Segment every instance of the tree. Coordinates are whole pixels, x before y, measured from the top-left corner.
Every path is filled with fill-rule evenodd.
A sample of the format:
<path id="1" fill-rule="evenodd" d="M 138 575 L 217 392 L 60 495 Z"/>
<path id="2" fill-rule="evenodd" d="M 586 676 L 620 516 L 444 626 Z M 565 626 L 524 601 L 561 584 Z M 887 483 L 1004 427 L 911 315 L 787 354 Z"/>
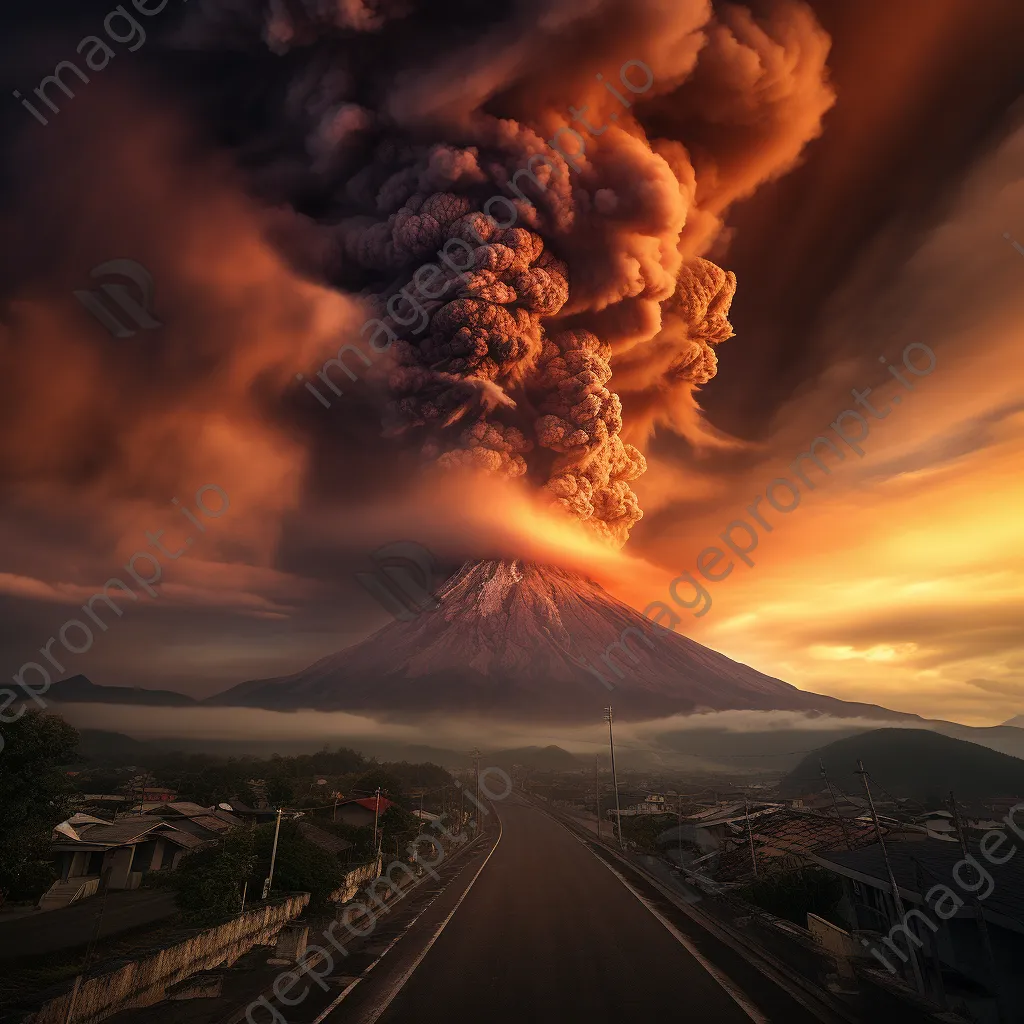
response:
<path id="1" fill-rule="evenodd" d="M 329 896 L 343 884 L 344 870 L 337 857 L 303 837 L 296 821 L 281 821 L 273 885 L 273 892 L 309 892 L 311 897 L 309 906 L 311 910 L 324 909 L 329 903 Z M 275 825 L 269 823 L 259 826 L 255 831 L 255 844 L 257 864 L 252 884 L 258 883 L 260 891 L 270 865 Z"/>
<path id="2" fill-rule="evenodd" d="M 186 922 L 198 926 L 207 926 L 217 924 L 239 912 L 244 881 L 250 880 L 250 893 L 252 889 L 252 877 L 257 862 L 255 838 L 252 831 L 238 829 L 225 836 L 217 847 L 198 851 L 185 858 L 180 865 L 168 878 L 167 882 L 176 892 L 178 906 Z"/>
<path id="3" fill-rule="evenodd" d="M 393 805 L 380 815 L 379 826 L 381 833 L 381 847 L 386 855 L 395 850 L 401 851 L 417 834 L 420 830 L 421 823 L 417 817 L 397 805 Z"/>
<path id="4" fill-rule="evenodd" d="M 840 926 L 845 926 L 838 909 L 844 892 L 841 879 L 818 867 L 804 867 L 794 871 L 782 872 L 750 881 L 739 893 L 742 898 L 774 915 L 806 927 L 807 913 L 813 913 Z"/>
<path id="5" fill-rule="evenodd" d="M 294 784 L 285 777 L 268 777 L 265 782 L 268 801 L 271 807 L 276 807 L 294 803 Z"/>
<path id="6" fill-rule="evenodd" d="M 401 798 L 402 788 L 400 780 L 382 766 L 376 765 L 355 779 L 354 792 L 356 796 L 374 796 L 379 786 L 382 795 L 386 795 L 390 800 L 394 801 Z"/>
<path id="7" fill-rule="evenodd" d="M 37 898 L 57 876 L 50 862 L 51 829 L 70 815 L 72 785 L 62 766 L 73 761 L 78 741 L 78 732 L 57 716 L 29 709 L 18 720 L 3 725 L 4 744 L 0 756 L 0 900 Z"/>
<path id="8" fill-rule="evenodd" d="M 420 763 L 410 763 L 406 761 L 400 762 L 387 762 L 382 766 L 391 777 L 396 779 L 402 791 L 421 788 L 430 789 L 438 789 L 452 783 L 452 776 L 443 768 L 430 762 Z"/>

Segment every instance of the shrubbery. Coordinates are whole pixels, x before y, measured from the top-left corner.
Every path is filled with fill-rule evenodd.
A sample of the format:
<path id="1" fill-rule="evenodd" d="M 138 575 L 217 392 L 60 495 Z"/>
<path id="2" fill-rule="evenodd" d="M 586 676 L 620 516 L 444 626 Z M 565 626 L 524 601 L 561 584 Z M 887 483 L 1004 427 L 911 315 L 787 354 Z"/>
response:
<path id="1" fill-rule="evenodd" d="M 303 891 L 311 893 L 310 910 L 320 910 L 327 906 L 330 894 L 342 886 L 345 872 L 337 857 L 304 838 L 295 821 L 282 821 L 280 831 L 272 893 Z M 250 888 L 256 887 L 256 896 L 261 895 L 263 882 L 269 870 L 275 823 L 260 825 L 254 833 L 258 877 L 250 880 Z"/>
<path id="2" fill-rule="evenodd" d="M 178 906 L 186 922 L 198 926 L 213 925 L 238 913 L 241 908 L 243 884 L 248 879 L 251 891 L 253 873 L 257 864 L 255 833 L 243 830 L 237 830 L 224 838 L 217 847 L 198 851 L 186 857 L 165 882 L 176 890 Z M 249 894 L 256 900 L 261 894 L 261 889 Z"/>
<path id="3" fill-rule="evenodd" d="M 186 922 L 199 926 L 209 926 L 220 922 L 240 912 L 243 887 L 248 883 L 247 905 L 260 901 L 264 882 L 269 872 L 276 823 L 268 823 L 251 830 L 237 829 L 221 840 L 217 847 L 201 850 L 186 857 L 165 882 L 176 891 L 178 905 Z M 310 910 L 322 910 L 328 905 L 330 894 L 342 886 L 345 870 L 336 857 L 303 837 L 295 821 L 282 821 L 280 830 L 271 896 L 292 892 L 310 892 Z"/>
<path id="4" fill-rule="evenodd" d="M 806 927 L 808 913 L 813 913 L 841 927 L 846 927 L 837 910 L 843 894 L 842 883 L 836 876 L 820 868 L 812 867 L 789 872 L 775 874 L 754 880 L 738 893 L 742 898 L 776 916 Z"/>
<path id="5" fill-rule="evenodd" d="M 36 900 L 58 876 L 49 860 L 52 828 L 67 818 L 71 810 L 69 797 L 72 789 L 64 767 L 74 759 L 79 733 L 58 717 L 30 709 L 14 721 L 3 724 L 3 748 L 0 754 L 0 900 Z"/>

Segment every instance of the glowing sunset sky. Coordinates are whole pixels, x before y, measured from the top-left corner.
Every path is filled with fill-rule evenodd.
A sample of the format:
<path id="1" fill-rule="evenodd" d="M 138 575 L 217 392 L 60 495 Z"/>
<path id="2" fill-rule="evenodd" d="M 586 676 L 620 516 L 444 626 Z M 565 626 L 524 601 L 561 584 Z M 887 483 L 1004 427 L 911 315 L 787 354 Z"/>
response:
<path id="1" fill-rule="evenodd" d="M 974 724 L 996 724 L 1024 711 L 1024 389 L 1024 258 L 1002 238 L 1004 224 L 1024 224 L 1024 132 L 1018 130 L 970 175 L 943 225 L 925 234 L 894 277 L 880 285 L 870 265 L 830 311 L 827 329 L 831 349 L 862 348 L 865 358 L 834 364 L 777 412 L 761 459 L 739 476 L 724 480 L 709 473 L 705 484 L 721 508 L 680 519 L 651 545 L 660 563 L 692 569 L 698 553 L 776 476 L 794 476 L 787 464 L 846 407 L 850 386 L 860 389 L 886 380 L 877 354 L 896 362 L 903 346 L 921 339 L 936 351 L 937 368 L 908 394 L 895 381 L 876 390 L 870 400 L 881 410 L 894 394 L 903 398 L 884 421 L 873 421 L 862 459 L 848 451 L 829 478 L 811 470 L 818 487 L 785 516 L 762 504 L 775 530 L 760 539 L 752 570 L 742 564 L 721 584 L 708 584 L 714 608 L 695 622 L 687 611 L 681 628 L 702 642 L 809 690 Z"/>
<path id="2" fill-rule="evenodd" d="M 540 28 L 518 8 L 414 4 L 415 33 L 386 5 L 339 5 L 335 15 L 361 24 L 247 24 L 244 8 L 209 0 L 225 17 L 205 25 L 196 7 L 158 24 L 136 62 L 116 61 L 44 129 L 15 106 L 3 128 L 10 190 L 0 214 L 9 244 L 0 265 L 0 674 L 15 672 L 157 530 L 173 548 L 191 527 L 170 502 L 213 482 L 231 496 L 231 509 L 165 568 L 160 599 L 133 605 L 87 653 L 64 660 L 99 683 L 167 687 L 203 696 L 243 680 L 295 671 L 380 627 L 385 614 L 353 581 L 376 546 L 411 536 L 448 561 L 502 555 L 583 567 L 636 609 L 668 599 L 668 587 L 777 476 L 867 387 L 876 406 L 901 399 L 834 471 L 786 515 L 761 504 L 773 528 L 725 580 L 707 584 L 713 607 L 699 619 L 680 609 L 679 629 L 708 646 L 808 690 L 971 724 L 995 724 L 1024 712 L 1024 256 L 1003 234 L 1024 241 L 1024 118 L 1019 50 L 1024 11 L 1018 0 L 935 0 L 924 19 L 911 0 L 750 0 L 749 9 L 702 0 L 565 3 Z M 619 124 L 591 141 L 585 175 L 551 191 L 553 229 L 496 260 L 489 293 L 521 315 L 502 372 L 452 384 L 410 360 L 346 387 L 344 399 L 323 410 L 295 381 L 320 366 L 367 318 L 396 248 L 366 214 L 345 218 L 366 183 L 358 135 L 370 122 L 437 150 L 421 171 L 431 190 L 483 187 L 490 173 L 477 132 L 505 156 L 544 140 L 584 101 Z M 130 255 L 153 273 L 161 331 L 110 339 L 71 297 L 101 261 Z M 456 395 L 459 414 L 488 427 L 443 454 L 524 470 L 518 481 L 442 479 L 422 470 L 426 435 L 383 436 L 382 408 L 431 425 Z M 2 45 L 11 88 L 29 88 L 85 30 L 90 3 L 67 4 L 64 22 L 30 13 Z M 649 471 L 630 483 L 645 514 L 618 555 L 537 509 L 552 464 L 566 504 L 625 535 L 636 504 L 609 467 L 640 464 L 618 441 L 614 393 L 622 396 L 621 437 L 643 451 Z M 358 105 L 334 103 L 345 74 L 296 77 L 273 51 L 334 33 L 364 32 L 348 74 L 366 76 Z M 549 314 L 563 332 L 596 331 L 608 351 L 586 353 L 595 380 L 612 370 L 580 403 L 559 391 L 559 374 L 585 347 L 545 348 L 538 323 Z M 657 83 L 629 117 L 598 83 L 598 71 L 645 57 Z M 612 426 L 579 445 L 607 477 L 589 495 L 586 460 L 554 462 L 552 418 L 593 427 L 596 407 Z M 935 352 L 936 368 L 906 392 L 885 371 L 914 342 Z M 396 150 L 383 145 L 378 196 L 411 188 L 412 169 L 386 175 Z M 718 345 L 715 303 L 732 285 L 738 283 L 729 317 L 737 334 Z M 517 415 L 550 442 L 519 450 Z M 693 269 L 689 293 L 670 299 L 674 280 Z"/>

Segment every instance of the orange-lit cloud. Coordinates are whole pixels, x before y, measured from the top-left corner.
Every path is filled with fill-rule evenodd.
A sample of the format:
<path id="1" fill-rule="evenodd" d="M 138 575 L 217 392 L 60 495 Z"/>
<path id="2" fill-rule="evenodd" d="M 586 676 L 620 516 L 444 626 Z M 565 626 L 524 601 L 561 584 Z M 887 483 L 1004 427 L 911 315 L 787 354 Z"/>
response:
<path id="1" fill-rule="evenodd" d="M 706 583 L 714 605 L 701 619 L 681 610 L 681 630 L 722 652 L 807 689 L 973 724 L 996 724 L 1021 712 L 1024 684 L 1024 480 L 1020 472 L 1024 450 L 1024 260 L 1001 236 L 1019 224 L 1024 204 L 1024 130 L 1017 130 L 973 171 L 956 196 L 947 219 L 918 240 L 897 274 L 881 279 L 878 272 L 907 241 L 881 238 L 832 312 L 821 342 L 825 351 L 862 350 L 863 357 L 836 362 L 780 409 L 758 461 L 737 475 L 709 475 L 697 493 L 714 496 L 710 508 L 695 514 L 685 510 L 693 495 L 682 478 L 665 474 L 661 502 L 677 501 L 677 524 L 647 544 L 648 556 L 677 572 L 695 571 L 696 556 L 735 518 L 751 518 L 746 506 L 777 476 L 795 478 L 789 463 L 846 408 L 855 408 L 849 388 L 877 387 L 871 400 L 880 410 L 899 393 L 901 401 L 883 421 L 873 421 L 862 459 L 847 453 L 828 478 L 815 472 L 816 490 L 802 489 L 801 504 L 787 515 L 767 509 L 772 532 L 761 531 L 753 569 L 742 564 L 722 583 Z M 936 352 L 937 368 L 909 393 L 886 377 L 879 355 L 897 363 L 904 346 L 924 341 Z M 667 576 L 660 593 L 628 591 L 636 607 L 667 598 Z"/>
<path id="2" fill-rule="evenodd" d="M 82 109 L 68 139 L 55 133 L 44 142 L 65 160 L 66 177 L 37 182 L 23 198 L 22 213 L 8 230 L 32 261 L 40 217 L 66 228 L 65 238 L 13 302 L 0 333 L 0 366 L 4 399 L 0 413 L 0 464 L 8 509 L 35 521 L 34 529 L 57 537 L 49 565 L 38 547 L 12 548 L 3 589 L 48 598 L 46 588 L 71 589 L 106 579 L 135 550 L 148 547 L 144 532 L 166 530 L 172 547 L 188 532 L 201 547 L 175 565 L 169 595 L 199 573 L 195 558 L 266 567 L 273 562 L 283 516 L 299 507 L 309 448 L 280 418 L 280 406 L 299 366 L 306 366 L 366 317 L 358 301 L 300 278 L 265 237 L 265 215 L 246 198 L 224 162 L 192 153 L 189 133 L 169 113 L 110 94 L 102 111 Z M 88 268 L 116 255 L 137 259 L 155 278 L 155 310 L 164 326 L 115 339 L 71 297 L 72 288 L 88 286 Z M 229 495 L 230 509 L 202 539 L 171 503 L 173 497 L 191 509 L 197 489 L 213 483 Z M 61 548 L 88 540 L 96 549 L 73 557 L 78 569 L 68 565 Z M 22 583 L 41 572 L 49 582 Z M 120 133 L 113 125 L 129 122 L 134 130 Z"/>

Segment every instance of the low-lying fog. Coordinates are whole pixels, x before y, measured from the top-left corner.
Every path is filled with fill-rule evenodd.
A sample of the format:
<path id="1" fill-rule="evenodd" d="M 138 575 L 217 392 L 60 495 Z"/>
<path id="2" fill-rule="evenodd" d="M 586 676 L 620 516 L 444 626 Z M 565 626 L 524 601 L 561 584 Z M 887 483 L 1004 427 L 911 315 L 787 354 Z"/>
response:
<path id="1" fill-rule="evenodd" d="M 437 751 L 464 751 L 478 745 L 484 752 L 554 745 L 579 756 L 607 752 L 607 729 L 598 707 L 593 724 L 531 727 L 521 722 L 434 715 L 410 725 L 342 712 L 305 711 L 289 712 L 233 707 L 141 708 L 137 706 L 86 703 L 60 705 L 59 712 L 76 728 L 114 731 L 136 739 L 213 752 L 223 743 L 226 753 L 314 750 L 322 746 L 348 746 L 385 757 L 403 756 L 404 748 L 430 748 Z M 616 749 L 624 765 L 632 763 L 694 764 L 694 757 L 703 765 L 744 770 L 758 766 L 785 769 L 803 753 L 855 732 L 907 724 L 871 719 L 841 719 L 795 712 L 723 711 L 634 722 L 615 722 Z M 427 751 L 411 751 L 426 757 Z"/>

